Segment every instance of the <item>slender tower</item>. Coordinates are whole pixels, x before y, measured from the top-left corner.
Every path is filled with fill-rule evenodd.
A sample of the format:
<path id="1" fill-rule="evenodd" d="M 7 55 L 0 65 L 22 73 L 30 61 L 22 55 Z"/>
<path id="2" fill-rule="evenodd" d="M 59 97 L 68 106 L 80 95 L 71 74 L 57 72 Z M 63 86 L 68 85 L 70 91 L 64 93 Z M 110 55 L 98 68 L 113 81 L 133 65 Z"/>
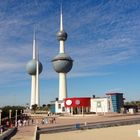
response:
<path id="1" fill-rule="evenodd" d="M 39 75 L 42 71 L 43 67 L 41 63 L 39 62 L 39 58 L 38 49 L 36 49 L 36 38 L 35 33 L 34 31 L 33 44 L 33 55 L 32 60 L 29 61 L 26 66 L 26 69 L 29 75 L 30 73 L 31 77 L 31 99 L 30 108 L 32 108 L 32 105 L 37 104 L 39 107 L 40 103 L 39 105 L 40 102 L 39 99 L 40 101 L 39 96 Z"/>
<path id="2" fill-rule="evenodd" d="M 59 73 L 59 100 L 64 100 L 62 99 L 67 98 L 67 85 L 66 74 L 71 70 L 73 63 L 73 61 L 69 55 L 65 53 L 65 42 L 67 38 L 67 34 L 64 30 L 63 25 L 63 18 L 62 7 L 61 5 L 60 20 L 60 30 L 57 34 L 57 38 L 60 44 L 59 54 L 55 57 L 54 57 L 52 61 L 54 70 Z"/>
<path id="3" fill-rule="evenodd" d="M 40 106 L 40 97 L 39 84 L 39 51 L 37 47 L 36 61 L 36 90 L 35 88 L 36 92 L 35 90 L 36 95 L 35 96 L 35 100 L 37 105 Z"/>

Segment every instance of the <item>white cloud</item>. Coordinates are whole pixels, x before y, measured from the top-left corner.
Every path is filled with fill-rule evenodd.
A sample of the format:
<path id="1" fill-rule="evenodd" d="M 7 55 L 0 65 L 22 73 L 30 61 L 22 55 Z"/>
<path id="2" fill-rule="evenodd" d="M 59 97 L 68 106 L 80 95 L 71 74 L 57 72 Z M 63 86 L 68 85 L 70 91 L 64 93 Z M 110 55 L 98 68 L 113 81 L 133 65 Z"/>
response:
<path id="1" fill-rule="evenodd" d="M 65 29 L 68 33 L 69 37 L 66 43 L 66 51 L 74 60 L 74 65 L 71 73 L 69 74 L 73 77 L 86 76 L 91 76 L 109 74 L 111 74 L 103 71 L 98 72 L 98 69 L 108 65 L 115 65 L 123 62 L 126 63 L 134 57 L 139 55 L 139 39 L 140 33 L 138 32 L 140 28 L 140 24 L 138 10 L 130 12 L 127 14 L 125 9 L 129 8 L 130 2 L 127 6 L 120 1 L 116 3 L 115 1 L 110 1 L 106 3 L 101 2 L 100 4 L 90 5 L 91 1 L 87 0 L 79 3 L 79 1 L 72 1 L 72 3 L 66 3 L 66 7 L 64 7 L 64 24 Z M 5 8 L 4 12 L 1 12 L 0 16 L 2 17 L 0 21 L 0 71 L 4 73 L 0 74 L 1 76 L 5 74 L 5 79 L 10 75 L 15 75 L 15 77 L 21 79 L 24 72 L 26 63 L 31 59 L 32 43 L 32 36 L 33 24 L 36 23 L 37 25 L 37 31 L 38 45 L 40 48 L 40 60 L 44 66 L 44 70 L 41 77 L 52 78 L 56 77 L 57 75 L 52 68 L 51 60 L 58 52 L 59 48 L 59 44 L 56 39 L 55 32 L 58 31 L 59 25 L 59 2 L 55 3 L 51 1 L 41 1 L 35 0 L 34 3 L 25 1 L 21 2 L 19 5 L 14 2 L 11 6 L 7 3 L 1 3 L 4 5 L 8 4 L 9 8 Z M 132 5 L 136 7 L 136 3 Z M 122 6 L 119 8 L 117 7 Z"/>

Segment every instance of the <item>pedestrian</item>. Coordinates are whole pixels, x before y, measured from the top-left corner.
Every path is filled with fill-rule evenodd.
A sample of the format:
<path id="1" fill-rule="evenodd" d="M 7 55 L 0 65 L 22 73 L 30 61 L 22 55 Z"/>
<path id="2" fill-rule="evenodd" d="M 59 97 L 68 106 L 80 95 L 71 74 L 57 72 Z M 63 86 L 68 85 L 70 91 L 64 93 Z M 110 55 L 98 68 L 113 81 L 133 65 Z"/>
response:
<path id="1" fill-rule="evenodd" d="M 28 118 L 27 123 L 28 121 L 28 127 L 30 122 Z"/>
<path id="2" fill-rule="evenodd" d="M 44 123 L 44 119 L 42 119 L 42 126 Z"/>
<path id="3" fill-rule="evenodd" d="M 6 126 L 9 127 L 9 121 L 6 121 Z"/>
<path id="4" fill-rule="evenodd" d="M 3 126 L 0 126 L 0 132 L 2 135 L 3 131 Z"/>
<path id="5" fill-rule="evenodd" d="M 53 123 L 56 123 L 56 120 L 54 116 L 53 121 Z"/>
<path id="6" fill-rule="evenodd" d="M 33 125 L 34 121 L 32 118 L 32 123 Z"/>

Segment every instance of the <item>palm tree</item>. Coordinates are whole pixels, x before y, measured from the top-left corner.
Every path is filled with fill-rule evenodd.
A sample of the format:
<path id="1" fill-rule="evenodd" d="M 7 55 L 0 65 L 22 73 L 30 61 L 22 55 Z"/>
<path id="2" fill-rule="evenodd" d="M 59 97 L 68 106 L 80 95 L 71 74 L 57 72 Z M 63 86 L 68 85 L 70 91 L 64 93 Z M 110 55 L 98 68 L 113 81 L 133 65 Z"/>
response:
<path id="1" fill-rule="evenodd" d="M 32 106 L 32 110 L 34 111 L 34 114 L 38 108 L 38 105 L 37 104 L 33 104 Z"/>

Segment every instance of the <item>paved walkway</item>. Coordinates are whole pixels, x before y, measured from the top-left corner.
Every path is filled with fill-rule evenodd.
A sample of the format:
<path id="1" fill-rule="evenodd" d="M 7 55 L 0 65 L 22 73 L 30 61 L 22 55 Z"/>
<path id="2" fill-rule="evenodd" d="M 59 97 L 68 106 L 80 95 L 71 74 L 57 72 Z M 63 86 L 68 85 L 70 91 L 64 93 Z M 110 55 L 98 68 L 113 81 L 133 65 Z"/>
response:
<path id="1" fill-rule="evenodd" d="M 140 118 L 140 114 L 133 115 L 129 114 L 106 114 L 105 116 L 101 115 L 103 116 L 92 115 L 78 116 L 74 116 L 60 117 L 56 117 L 56 123 L 50 124 L 38 125 L 39 128 L 56 127 L 54 126 L 68 125 L 80 123 L 84 123 L 87 122 L 85 123 L 100 122 L 107 121 L 120 120 L 124 119 L 125 120 L 127 119 Z"/>
<path id="2" fill-rule="evenodd" d="M 32 126 L 27 126 L 19 127 L 17 132 L 16 135 L 15 135 L 9 140 L 35 140 L 35 134 L 36 126 L 34 125 L 30 125 Z"/>
<path id="3" fill-rule="evenodd" d="M 56 119 L 56 123 L 44 125 L 41 125 L 41 120 L 43 119 L 39 118 L 34 119 L 36 120 L 36 124 L 39 126 L 37 127 L 43 128 L 59 126 L 67 124 L 67 125 L 70 124 L 82 123 L 87 122 L 87 123 L 94 122 L 99 122 L 113 120 L 127 119 L 136 118 L 140 118 L 140 114 L 134 115 L 126 115 L 117 114 L 113 115 L 108 115 L 102 116 L 90 115 L 80 116 L 62 117 L 58 117 L 57 115 Z M 19 127 L 17 132 L 16 135 L 11 138 L 11 140 L 35 140 L 35 137 L 36 125 L 29 125 L 30 126 L 25 126 Z"/>

